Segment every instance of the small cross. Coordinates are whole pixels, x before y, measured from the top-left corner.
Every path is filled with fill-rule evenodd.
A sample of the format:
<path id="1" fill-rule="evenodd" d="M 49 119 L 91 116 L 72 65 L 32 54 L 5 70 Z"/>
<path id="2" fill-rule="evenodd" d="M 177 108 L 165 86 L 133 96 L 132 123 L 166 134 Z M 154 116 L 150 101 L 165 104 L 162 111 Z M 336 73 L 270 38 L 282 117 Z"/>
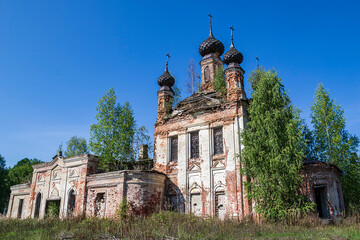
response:
<path id="1" fill-rule="evenodd" d="M 209 36 L 212 36 L 212 25 L 211 20 L 212 16 L 209 12 L 209 16 L 208 14 L 210 21 L 210 32 Z"/>
<path id="2" fill-rule="evenodd" d="M 233 46 L 233 33 L 234 29 L 233 26 L 230 26 L 231 32 L 231 43 Z"/>
<path id="3" fill-rule="evenodd" d="M 259 68 L 259 60 L 258 56 L 256 56 L 257 64 L 257 68 Z"/>
<path id="4" fill-rule="evenodd" d="M 166 69 L 168 69 L 168 61 L 170 57 L 169 53 L 167 53 L 166 56 L 167 56 L 166 65 Z"/>

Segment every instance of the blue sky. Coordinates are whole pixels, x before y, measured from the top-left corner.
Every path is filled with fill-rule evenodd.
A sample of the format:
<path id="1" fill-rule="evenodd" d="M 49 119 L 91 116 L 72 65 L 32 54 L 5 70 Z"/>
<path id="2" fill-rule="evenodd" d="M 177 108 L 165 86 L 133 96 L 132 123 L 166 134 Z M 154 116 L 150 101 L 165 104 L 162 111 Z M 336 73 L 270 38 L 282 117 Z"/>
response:
<path id="1" fill-rule="evenodd" d="M 215 37 L 223 42 L 227 51 L 230 44 L 230 24 L 235 28 L 234 37 L 235 45 L 244 55 L 242 66 L 248 75 L 256 66 L 255 56 L 259 56 L 261 65 L 267 68 L 276 68 L 295 105 L 302 110 L 302 117 L 309 121 L 310 109 L 315 89 L 322 81 L 334 100 L 345 109 L 347 129 L 360 137 L 360 80 L 360 18 L 358 1 L 91 1 L 20 1 L 0 0 L 0 152 L 9 167 L 25 157 L 49 161 L 56 153 L 59 144 L 66 141 L 73 135 L 89 138 L 90 125 L 95 122 L 97 102 L 108 88 L 114 87 L 120 102 L 129 101 L 133 108 L 137 124 L 146 126 L 152 136 L 157 112 L 157 78 L 163 73 L 167 51 L 171 56 L 169 68 L 177 80 L 177 85 L 183 89 L 183 97 L 187 96 L 185 92 L 186 69 L 191 58 L 198 64 L 201 59 L 198 49 L 199 44 L 207 38 L 209 30 L 208 17 L 209 11 L 213 16 L 213 30 Z"/>

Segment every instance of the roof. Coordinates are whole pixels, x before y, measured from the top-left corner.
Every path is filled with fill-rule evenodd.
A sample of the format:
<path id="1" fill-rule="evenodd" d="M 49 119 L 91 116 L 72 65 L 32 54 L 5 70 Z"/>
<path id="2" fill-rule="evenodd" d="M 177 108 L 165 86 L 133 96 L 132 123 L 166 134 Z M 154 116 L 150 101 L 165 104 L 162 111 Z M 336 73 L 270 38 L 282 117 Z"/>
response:
<path id="1" fill-rule="evenodd" d="M 341 176 L 342 172 L 335 164 L 334 164 L 326 162 L 324 162 L 312 159 L 306 159 L 303 161 L 303 165 L 306 166 L 323 166 L 332 167 L 336 169 L 340 174 Z"/>
<path id="2" fill-rule="evenodd" d="M 222 101 L 218 96 L 217 92 L 213 91 L 215 92 L 199 92 L 195 93 L 181 101 L 176 105 L 173 111 L 172 116 L 183 115 L 185 114 L 198 112 L 201 113 L 209 111 L 213 110 L 212 109 L 220 107 L 222 105 Z"/>

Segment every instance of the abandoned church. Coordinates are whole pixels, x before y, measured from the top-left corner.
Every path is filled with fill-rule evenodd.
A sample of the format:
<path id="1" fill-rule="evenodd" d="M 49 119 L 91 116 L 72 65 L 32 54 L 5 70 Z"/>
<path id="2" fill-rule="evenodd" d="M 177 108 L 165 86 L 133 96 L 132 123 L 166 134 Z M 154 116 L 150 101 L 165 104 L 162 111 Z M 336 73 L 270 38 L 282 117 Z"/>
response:
<path id="1" fill-rule="evenodd" d="M 45 218 L 50 205 L 58 207 L 58 217 L 85 216 L 112 217 L 123 201 L 127 201 L 129 214 L 145 215 L 163 209 L 191 213 L 198 216 L 211 216 L 223 219 L 228 218 L 243 219 L 253 214 L 254 205 L 247 197 L 243 183 L 249 180 L 241 173 L 242 163 L 240 153 L 243 146 L 241 140 L 240 133 L 245 127 L 248 116 L 247 109 L 249 103 L 244 87 L 244 71 L 240 65 L 244 56 L 234 46 L 232 34 L 230 49 L 224 54 L 224 45 L 213 36 L 210 17 L 210 35 L 199 46 L 201 74 L 201 82 L 200 91 L 179 102 L 173 109 L 171 104 L 174 94 L 173 87 L 175 80 L 168 71 L 168 61 L 164 72 L 158 79 L 159 86 L 157 118 L 154 135 L 154 157 L 152 166 L 146 170 L 126 170 L 102 173 L 97 168 L 100 158 L 90 154 L 66 158 L 60 153 L 49 162 L 34 165 L 31 183 L 12 186 L 7 216 L 13 218 Z M 345 209 L 340 181 L 341 172 L 334 164 L 305 160 L 302 169 L 303 183 L 300 190 L 311 201 L 315 202 L 317 211 L 320 217 L 327 218 L 338 215 Z M 216 71 L 221 65 L 225 68 L 226 96 L 221 98 L 213 86 Z M 145 146 L 139 160 L 147 159 Z"/>

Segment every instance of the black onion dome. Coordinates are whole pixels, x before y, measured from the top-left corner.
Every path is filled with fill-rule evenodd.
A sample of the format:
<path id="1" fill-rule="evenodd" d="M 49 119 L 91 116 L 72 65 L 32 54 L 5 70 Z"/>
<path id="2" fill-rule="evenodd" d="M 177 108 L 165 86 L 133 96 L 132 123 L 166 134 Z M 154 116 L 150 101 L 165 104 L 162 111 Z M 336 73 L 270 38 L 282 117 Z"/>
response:
<path id="1" fill-rule="evenodd" d="M 203 57 L 208 54 L 215 53 L 219 55 L 220 57 L 224 52 L 224 46 L 221 41 L 218 40 L 214 38 L 212 34 L 207 38 L 207 39 L 200 44 L 199 48 L 199 52 L 202 57 Z"/>
<path id="2" fill-rule="evenodd" d="M 231 46 L 228 52 L 226 52 L 223 58 L 223 62 L 228 65 L 231 63 L 234 63 L 241 64 L 243 60 L 243 56 L 242 53 L 237 50 L 236 49 L 235 47 Z"/>
<path id="3" fill-rule="evenodd" d="M 158 78 L 158 83 L 162 88 L 163 86 L 172 87 L 174 85 L 175 81 L 174 77 L 172 77 L 168 71 L 168 69 L 165 69 L 164 73 Z"/>

